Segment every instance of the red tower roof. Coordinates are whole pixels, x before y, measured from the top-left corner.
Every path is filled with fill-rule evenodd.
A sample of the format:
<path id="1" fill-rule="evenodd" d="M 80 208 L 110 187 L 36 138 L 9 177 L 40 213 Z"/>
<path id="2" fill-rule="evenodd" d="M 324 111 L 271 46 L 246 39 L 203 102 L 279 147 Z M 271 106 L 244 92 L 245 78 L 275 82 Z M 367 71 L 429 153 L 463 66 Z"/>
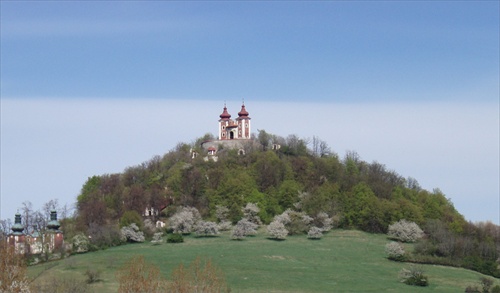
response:
<path id="1" fill-rule="evenodd" d="M 238 112 L 238 116 L 241 117 L 243 116 L 246 117 L 250 114 L 247 112 L 244 104 L 242 104 L 241 110 L 242 111 Z"/>
<path id="2" fill-rule="evenodd" d="M 228 120 L 231 116 L 227 111 L 227 108 L 224 104 L 223 112 L 220 116 L 220 118 L 224 120 Z"/>

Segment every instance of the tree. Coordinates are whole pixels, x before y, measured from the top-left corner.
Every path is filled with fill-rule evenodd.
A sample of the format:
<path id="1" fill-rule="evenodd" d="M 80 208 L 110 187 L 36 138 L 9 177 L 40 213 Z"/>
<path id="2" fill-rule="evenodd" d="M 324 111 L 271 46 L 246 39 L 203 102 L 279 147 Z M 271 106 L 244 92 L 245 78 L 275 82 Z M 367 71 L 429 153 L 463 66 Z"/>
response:
<path id="1" fill-rule="evenodd" d="M 180 207 L 177 211 L 169 220 L 170 226 L 174 233 L 189 234 L 192 232 L 195 225 L 201 218 L 201 217 L 197 209 L 192 207 Z"/>
<path id="2" fill-rule="evenodd" d="M 249 235 L 254 235 L 258 232 L 256 230 L 258 226 L 254 223 L 251 222 L 244 218 L 245 219 L 242 219 L 237 223 L 233 229 L 231 236 L 232 239 L 236 240 L 240 240 L 244 238 Z"/>
<path id="3" fill-rule="evenodd" d="M 161 276 L 160 271 L 158 267 L 145 261 L 144 256 L 140 255 L 132 258 L 116 272 L 119 283 L 118 293 L 140 293 L 145 292 L 156 293 L 165 292 L 165 281 Z"/>
<path id="4" fill-rule="evenodd" d="M 417 224 L 413 222 L 409 222 L 403 219 L 391 225 L 389 225 L 388 232 L 389 237 L 398 240 L 405 242 L 414 242 L 421 238 L 424 234 L 423 232 Z"/>
<path id="5" fill-rule="evenodd" d="M 22 254 L 16 254 L 14 247 L 10 246 L 3 240 L 0 244 L 0 292 L 26 293 L 30 292 L 28 280 L 26 274 L 26 263 Z"/>
<path id="6" fill-rule="evenodd" d="M 404 260 L 405 251 L 403 247 L 400 243 L 393 241 L 385 245 L 385 251 L 389 259 L 393 260 L 400 261 Z"/>
<path id="7" fill-rule="evenodd" d="M 272 239 L 284 240 L 288 234 L 288 230 L 286 229 L 284 224 L 278 220 L 274 220 L 267 226 L 267 230 Z"/>
<path id="8" fill-rule="evenodd" d="M 427 286 L 429 285 L 428 281 L 428 277 L 424 274 L 422 267 L 413 265 L 411 265 L 409 269 L 403 268 L 400 272 L 399 274 L 401 282 L 402 282 L 408 285 L 419 286 Z"/>
<path id="9" fill-rule="evenodd" d="M 307 235 L 307 238 L 312 239 L 319 239 L 323 236 L 322 232 L 323 230 L 321 228 L 315 227 L 314 226 L 310 228 Z"/>
<path id="10" fill-rule="evenodd" d="M 198 221 L 195 227 L 195 234 L 198 236 L 214 236 L 219 234 L 218 227 L 218 226 L 215 222 L 205 221 Z"/>
<path id="11" fill-rule="evenodd" d="M 135 223 L 133 223 L 128 226 L 126 226 L 121 228 L 122 240 L 130 242 L 144 242 L 145 240 L 144 234 Z"/>
<path id="12" fill-rule="evenodd" d="M 192 293 L 218 293 L 231 292 L 226 282 L 223 272 L 213 264 L 211 260 L 203 260 L 197 257 L 186 269 L 182 263 L 172 272 L 172 280 L 167 287 L 167 292 Z M 144 290 L 145 293 L 150 291 Z"/>
<path id="13" fill-rule="evenodd" d="M 260 211 L 259 207 L 255 204 L 253 203 L 247 203 L 246 205 L 242 210 L 245 219 L 246 219 L 250 222 L 251 222 L 257 225 L 261 225 L 262 223 L 258 214 Z"/>

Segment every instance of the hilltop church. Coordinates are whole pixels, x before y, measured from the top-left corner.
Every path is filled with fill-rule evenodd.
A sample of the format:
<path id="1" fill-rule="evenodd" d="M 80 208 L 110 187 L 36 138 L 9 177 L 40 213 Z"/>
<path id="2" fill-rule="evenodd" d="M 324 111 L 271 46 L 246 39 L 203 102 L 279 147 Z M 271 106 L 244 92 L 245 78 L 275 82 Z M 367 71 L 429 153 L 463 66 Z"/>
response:
<path id="1" fill-rule="evenodd" d="M 218 126 L 218 140 L 207 141 L 203 142 L 201 146 L 207 153 L 208 157 L 205 157 L 205 160 L 212 159 L 216 161 L 217 159 L 216 153 L 221 149 L 236 149 L 240 155 L 245 154 L 245 145 L 248 143 L 252 143 L 251 136 L 251 119 L 244 103 L 242 103 L 241 110 L 237 113 L 238 117 L 233 120 L 225 104 L 224 103 L 223 112 L 219 115 Z M 192 158 L 196 157 L 195 153 Z"/>

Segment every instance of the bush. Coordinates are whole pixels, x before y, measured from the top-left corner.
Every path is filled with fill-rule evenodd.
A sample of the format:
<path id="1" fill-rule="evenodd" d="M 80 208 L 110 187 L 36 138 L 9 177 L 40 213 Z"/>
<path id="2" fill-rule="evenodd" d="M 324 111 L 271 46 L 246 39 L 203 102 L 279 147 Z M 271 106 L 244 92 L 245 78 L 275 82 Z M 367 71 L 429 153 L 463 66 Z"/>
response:
<path id="1" fill-rule="evenodd" d="M 429 285 L 428 281 L 428 277 L 424 275 L 424 271 L 421 267 L 412 265 L 409 269 L 403 268 L 400 272 L 400 281 L 408 285 L 419 286 L 427 286 Z"/>
<path id="2" fill-rule="evenodd" d="M 164 232 L 156 232 L 158 233 L 154 233 L 153 238 L 151 242 L 152 243 L 155 245 L 159 245 L 159 244 L 163 243 L 163 237 L 162 239 L 163 233 Z"/>
<path id="3" fill-rule="evenodd" d="M 320 238 L 324 235 L 322 233 L 323 229 L 316 227 L 311 227 L 309 231 L 308 232 L 308 236 L 306 236 L 310 239 L 322 239 Z"/>
<path id="4" fill-rule="evenodd" d="M 323 212 L 319 212 L 321 213 L 318 213 L 315 220 L 314 221 L 317 226 L 317 227 L 321 228 L 322 232 L 326 232 L 330 231 L 333 227 L 333 219 L 329 217 L 327 213 Z"/>
<path id="5" fill-rule="evenodd" d="M 229 221 L 223 221 L 218 224 L 218 230 L 221 231 L 227 231 L 231 230 L 232 226 L 232 223 Z"/>
<path id="6" fill-rule="evenodd" d="M 388 259 L 389 259 L 397 261 L 403 261 L 405 256 L 405 251 L 403 247 L 400 243 L 393 241 L 385 245 L 385 251 L 387 255 Z"/>
<path id="7" fill-rule="evenodd" d="M 500 293 L 500 285 L 496 285 L 492 287 L 490 292 L 493 293 Z"/>
<path id="8" fill-rule="evenodd" d="M 284 240 L 288 234 L 288 230 L 285 228 L 284 224 L 276 220 L 272 222 L 267 226 L 267 230 L 271 237 L 272 238 L 280 240 Z"/>
<path id="9" fill-rule="evenodd" d="M 251 222 L 244 218 L 239 221 L 233 229 L 232 233 L 231 238 L 235 240 L 240 240 L 250 235 L 254 235 L 258 232 L 255 230 L 259 227 L 256 224 Z"/>
<path id="10" fill-rule="evenodd" d="M 139 230 L 138 226 L 134 223 L 133 223 L 128 226 L 124 227 L 121 228 L 121 231 L 122 237 L 124 241 L 133 242 L 144 242 L 145 238 L 143 232 L 139 231 Z"/>
<path id="11" fill-rule="evenodd" d="M 72 249 L 73 253 L 84 253 L 89 251 L 90 247 L 90 243 L 89 238 L 84 235 L 84 234 L 81 233 L 74 236 L 71 241 L 72 245 Z"/>
<path id="12" fill-rule="evenodd" d="M 164 289 L 165 281 L 161 276 L 159 268 L 151 264 L 145 262 L 143 256 L 136 256 L 129 261 L 116 273 L 119 284 L 118 292 L 121 293 L 144 292 L 157 293 L 166 291 Z"/>
<path id="13" fill-rule="evenodd" d="M 195 234 L 198 236 L 214 236 L 219 234 L 218 227 L 216 223 L 215 222 L 205 221 L 199 221 L 196 225 L 195 230 Z"/>
<path id="14" fill-rule="evenodd" d="M 413 222 L 409 222 L 403 219 L 393 224 L 388 226 L 388 236 L 393 239 L 399 240 L 403 242 L 414 242 L 423 237 L 424 233 L 417 224 Z"/>
<path id="15" fill-rule="evenodd" d="M 178 233 L 172 233 L 174 234 L 169 234 L 169 236 L 167 238 L 167 243 L 180 243 L 184 242 L 182 234 Z"/>
<path id="16" fill-rule="evenodd" d="M 175 233 L 190 234 L 193 230 L 196 224 L 201 218 L 200 214 L 196 208 L 190 207 L 180 207 L 177 211 L 169 220 L 169 228 Z"/>
<path id="17" fill-rule="evenodd" d="M 87 278 L 86 280 L 87 284 L 91 284 L 99 281 L 100 279 L 100 271 L 93 269 L 88 268 L 84 274 Z"/>
<path id="18" fill-rule="evenodd" d="M 166 292 L 192 292 L 215 293 L 231 292 L 227 284 L 222 271 L 212 264 L 211 260 L 202 261 L 199 257 L 191 263 L 186 269 L 182 263 L 172 272 L 172 281 L 168 284 Z M 142 290 L 139 292 L 148 292 L 150 291 Z"/>

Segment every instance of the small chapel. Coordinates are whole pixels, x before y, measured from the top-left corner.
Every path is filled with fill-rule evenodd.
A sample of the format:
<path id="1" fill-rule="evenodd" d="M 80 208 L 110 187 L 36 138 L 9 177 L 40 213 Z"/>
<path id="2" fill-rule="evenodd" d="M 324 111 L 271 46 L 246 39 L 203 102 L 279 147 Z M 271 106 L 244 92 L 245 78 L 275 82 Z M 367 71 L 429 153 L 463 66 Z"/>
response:
<path id="1" fill-rule="evenodd" d="M 251 139 L 251 119 L 248 112 L 245 107 L 245 105 L 243 102 L 241 109 L 238 113 L 238 117 L 234 120 L 231 119 L 231 116 L 228 112 L 226 105 L 224 105 L 223 111 L 220 115 L 219 124 L 219 140 L 245 139 Z"/>

